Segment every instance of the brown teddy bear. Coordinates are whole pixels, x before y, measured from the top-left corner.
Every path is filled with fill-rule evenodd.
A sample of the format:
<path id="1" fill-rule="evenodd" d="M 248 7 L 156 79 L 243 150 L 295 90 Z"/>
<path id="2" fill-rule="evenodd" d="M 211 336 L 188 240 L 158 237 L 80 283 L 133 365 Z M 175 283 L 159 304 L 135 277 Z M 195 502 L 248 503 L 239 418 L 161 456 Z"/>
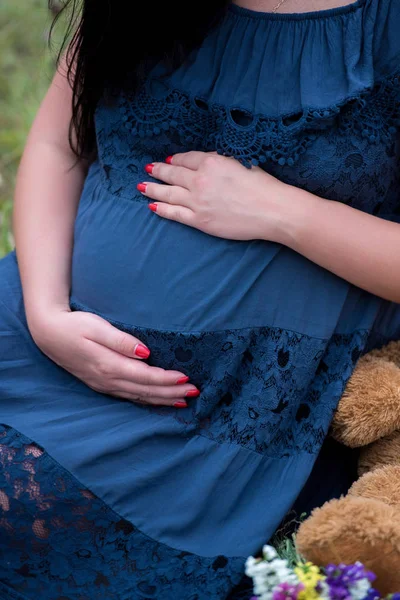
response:
<path id="1" fill-rule="evenodd" d="M 296 537 L 299 553 L 321 567 L 331 563 L 341 563 L 351 564 L 359 560 L 379 577 L 373 585 L 383 594 L 400 592 L 400 342 L 393 342 L 380 350 L 374 350 L 360 359 L 340 402 L 333 422 L 332 433 L 335 439 L 350 447 L 360 448 L 359 471 L 360 478 L 354 484 L 346 497 L 331 501 L 314 511 L 300 527 Z"/>

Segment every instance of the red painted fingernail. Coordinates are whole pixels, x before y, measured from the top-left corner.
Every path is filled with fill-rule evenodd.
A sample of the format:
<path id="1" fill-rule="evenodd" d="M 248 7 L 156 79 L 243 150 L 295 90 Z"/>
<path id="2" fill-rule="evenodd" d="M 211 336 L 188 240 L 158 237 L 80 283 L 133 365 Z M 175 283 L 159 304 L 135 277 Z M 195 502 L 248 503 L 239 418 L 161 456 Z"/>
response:
<path id="1" fill-rule="evenodd" d="M 184 376 L 180 378 L 179 378 L 176 383 L 176 384 L 180 385 L 178 384 L 184 384 L 188 382 L 189 381 L 189 377 L 188 376 Z"/>
<path id="2" fill-rule="evenodd" d="M 139 183 L 137 186 L 137 188 L 140 192 L 145 193 L 146 193 L 147 185 L 148 184 L 143 183 Z"/>
<path id="3" fill-rule="evenodd" d="M 168 156 L 165 161 L 168 164 L 172 164 L 172 162 L 173 156 Z"/>
<path id="4" fill-rule="evenodd" d="M 150 203 L 148 206 L 149 209 L 154 212 L 157 212 L 158 206 L 156 203 Z"/>
<path id="5" fill-rule="evenodd" d="M 200 395 L 200 391 L 196 389 L 195 389 L 188 391 L 185 395 L 185 397 L 198 397 Z"/>
<path id="6" fill-rule="evenodd" d="M 154 164 L 147 164 L 145 167 L 145 171 L 150 174 L 152 174 L 154 168 Z"/>
<path id="7" fill-rule="evenodd" d="M 135 348 L 134 354 L 139 357 L 142 358 L 148 358 L 150 355 L 150 350 L 145 346 L 141 344 L 138 344 Z"/>
<path id="8" fill-rule="evenodd" d="M 176 402 L 172 405 L 176 408 L 187 408 L 188 406 L 186 402 L 182 401 L 177 401 L 179 402 Z"/>

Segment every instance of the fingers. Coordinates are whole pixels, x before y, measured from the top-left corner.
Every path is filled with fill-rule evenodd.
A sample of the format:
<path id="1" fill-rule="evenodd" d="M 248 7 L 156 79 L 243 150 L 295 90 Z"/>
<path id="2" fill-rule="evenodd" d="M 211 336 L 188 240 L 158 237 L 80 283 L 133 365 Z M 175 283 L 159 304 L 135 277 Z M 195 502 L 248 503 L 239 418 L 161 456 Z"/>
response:
<path id="1" fill-rule="evenodd" d="M 85 336 L 86 353 L 95 358 L 91 371 L 90 378 L 84 378 L 95 390 L 111 394 L 110 389 L 120 389 L 123 381 L 125 387 L 121 391 L 127 391 L 125 386 L 135 386 L 136 391 L 140 387 L 138 397 L 150 397 L 183 398 L 188 391 L 194 398 L 200 393 L 195 386 L 189 383 L 189 377 L 184 373 L 174 370 L 168 370 L 151 366 L 141 360 L 132 360 L 132 358 L 149 358 L 150 350 L 135 337 L 120 331 L 101 318 L 91 314 L 90 338 Z"/>
<path id="2" fill-rule="evenodd" d="M 177 408 L 186 408 L 188 398 L 197 398 L 201 393 L 196 387 L 188 382 L 188 377 L 177 371 L 169 371 L 156 367 L 152 367 L 143 362 L 135 361 L 121 356 L 117 356 L 110 351 L 106 361 L 98 366 L 95 375 L 96 380 L 101 379 L 101 386 L 91 385 L 97 391 L 136 402 L 155 405 L 172 406 L 177 402 L 181 404 Z"/>
<path id="3" fill-rule="evenodd" d="M 147 165 L 146 170 L 153 177 L 171 185 L 178 186 L 188 190 L 192 187 L 193 179 L 195 175 L 193 171 L 187 168 L 163 163 L 154 163 L 151 165 Z"/>
<path id="4" fill-rule="evenodd" d="M 131 381 L 144 386 L 181 386 L 183 378 L 187 381 L 187 376 L 180 372 L 172 370 L 165 370 L 158 367 L 154 367 L 142 362 L 133 362 L 127 359 L 122 359 L 122 357 L 113 357 L 109 362 L 109 369 L 113 374 L 113 378 L 126 381 Z M 195 386 L 189 386 L 190 389 Z"/>
<path id="5" fill-rule="evenodd" d="M 112 394 L 113 396 L 127 400 L 135 404 L 139 404 L 146 405 L 156 406 L 173 407 L 179 409 L 188 408 L 188 403 L 184 400 L 178 399 L 178 398 L 167 402 L 161 398 L 155 397 L 144 400 L 135 394 L 132 394 L 128 392 L 121 392 Z"/>
<path id="6" fill-rule="evenodd" d="M 115 387 L 111 392 L 112 395 L 119 397 L 124 397 L 138 403 L 166 406 L 173 406 L 176 402 L 183 403 L 187 405 L 191 398 L 196 397 L 193 395 L 186 396 L 193 388 L 193 386 L 171 386 L 167 387 L 145 386 L 141 386 L 124 381 L 115 381 Z"/>
<path id="7" fill-rule="evenodd" d="M 183 408 L 187 405 L 187 398 L 197 398 L 201 392 L 193 385 L 189 383 L 189 378 L 178 371 L 169 371 L 156 367 L 152 367 L 143 362 L 132 360 L 103 347 L 101 360 L 96 365 L 87 381 L 88 385 L 98 392 L 146 404 L 172 406 L 177 402 L 185 404 L 176 408 Z M 94 341 L 89 343 L 100 348 Z"/>
<path id="8" fill-rule="evenodd" d="M 195 216 L 194 212 L 190 209 L 182 206 L 171 205 L 165 202 L 159 203 L 153 203 L 149 204 L 149 208 L 159 216 L 166 219 L 182 223 L 182 224 L 190 226 L 195 226 Z"/>
<path id="9" fill-rule="evenodd" d="M 157 201 L 149 203 L 149 208 L 159 216 L 169 220 L 176 221 L 189 226 L 194 226 L 195 213 L 189 208 L 190 200 L 190 193 L 183 188 L 175 186 L 149 183 L 138 184 L 139 191 L 145 196 L 152 200 Z"/>
<path id="10" fill-rule="evenodd" d="M 184 167 L 191 170 L 196 171 L 200 166 L 206 157 L 209 153 L 200 152 L 194 151 L 184 153 L 179 153 L 167 158 L 168 163 L 176 167 Z"/>
<path id="11" fill-rule="evenodd" d="M 92 328 L 90 332 L 90 338 L 87 337 L 88 340 L 99 344 L 121 355 L 132 358 L 147 359 L 150 355 L 150 350 L 135 337 L 131 335 L 121 331 L 103 319 L 94 315 L 93 314 Z"/>
<path id="12" fill-rule="evenodd" d="M 178 386 L 180 390 L 179 394 L 186 391 L 197 390 L 194 386 L 188 383 L 189 379 L 186 374 L 175 370 L 166 370 L 159 367 L 151 366 L 141 361 L 136 361 L 116 353 L 101 346 L 95 342 L 89 340 L 88 343 L 95 347 L 102 349 L 101 357 L 96 364 L 96 374 L 99 379 L 106 379 L 109 381 L 117 381 L 121 380 L 148 387 L 155 386 L 163 387 Z"/>
<path id="13" fill-rule="evenodd" d="M 178 206 L 188 207 L 190 196 L 189 192 L 185 189 L 180 187 L 147 182 L 143 184 L 146 189 L 141 190 L 143 195 L 151 199 Z"/>

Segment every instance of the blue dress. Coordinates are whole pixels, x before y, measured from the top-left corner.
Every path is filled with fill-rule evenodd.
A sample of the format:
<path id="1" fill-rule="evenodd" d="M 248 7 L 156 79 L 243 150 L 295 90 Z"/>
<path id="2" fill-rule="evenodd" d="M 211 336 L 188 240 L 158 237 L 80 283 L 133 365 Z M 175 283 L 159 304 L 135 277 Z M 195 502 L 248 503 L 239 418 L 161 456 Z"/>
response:
<path id="1" fill-rule="evenodd" d="M 160 63 L 135 95 L 127 90 L 99 103 L 96 117 L 98 156 L 87 176 L 76 221 L 71 298 L 71 309 L 99 314 L 117 327 L 138 337 L 151 348 L 150 364 L 183 371 L 202 392 L 185 410 L 131 404 L 97 393 L 49 360 L 34 344 L 26 324 L 16 258 L 13 253 L 0 262 L 0 535 L 0 597 L 8 599 L 226 600 L 243 576 L 244 560 L 266 542 L 303 489 L 316 462 L 340 396 L 360 354 L 400 336 L 400 307 L 361 290 L 283 246 L 263 241 L 240 242 L 215 238 L 196 230 L 153 216 L 135 185 L 144 179 L 144 165 L 190 149 L 216 151 L 237 158 L 246 166 L 259 165 L 283 181 L 385 219 L 400 220 L 400 2 L 396 0 L 358 0 L 349 6 L 305 14 L 267 14 L 231 6 L 223 19 L 187 61 L 170 75 Z"/>

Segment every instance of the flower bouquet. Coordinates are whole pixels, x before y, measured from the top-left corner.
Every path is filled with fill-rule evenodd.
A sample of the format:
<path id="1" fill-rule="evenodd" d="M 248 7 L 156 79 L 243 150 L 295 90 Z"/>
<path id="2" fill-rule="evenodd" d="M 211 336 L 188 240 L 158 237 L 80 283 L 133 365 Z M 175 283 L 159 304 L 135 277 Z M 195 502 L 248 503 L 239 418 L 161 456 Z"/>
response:
<path id="1" fill-rule="evenodd" d="M 378 591 L 373 588 L 372 584 L 376 577 L 372 572 L 366 570 L 360 562 L 352 565 L 329 565 L 325 568 L 321 569 L 309 562 L 299 561 L 295 567 L 290 567 L 288 561 L 279 557 L 275 549 L 270 546 L 264 546 L 262 558 L 249 557 L 246 562 L 246 574 L 253 579 L 255 595 L 249 600 L 380 600 L 381 596 Z M 385 600 L 400 600 L 400 593 L 387 596 Z"/>

